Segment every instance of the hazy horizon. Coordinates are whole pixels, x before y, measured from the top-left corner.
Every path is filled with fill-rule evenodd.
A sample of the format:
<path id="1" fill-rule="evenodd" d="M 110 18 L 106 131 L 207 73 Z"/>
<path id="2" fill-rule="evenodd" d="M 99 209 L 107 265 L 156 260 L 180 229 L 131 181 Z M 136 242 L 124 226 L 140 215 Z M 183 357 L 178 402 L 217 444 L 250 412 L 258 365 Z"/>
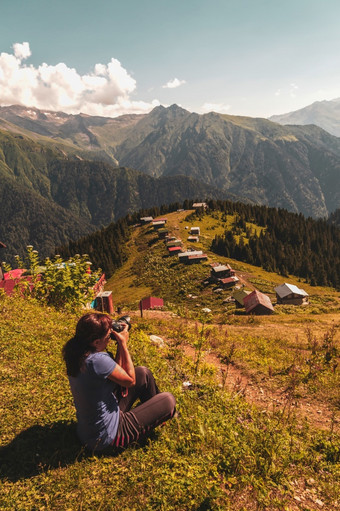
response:
<path id="1" fill-rule="evenodd" d="M 13 0 L 2 5 L 0 40 L 0 106 L 19 104 L 40 109 L 108 116 L 149 112 L 154 106 L 177 104 L 192 112 L 203 113 L 210 111 L 255 117 L 268 117 L 298 110 L 316 101 L 331 100 L 339 97 L 340 65 L 340 40 L 338 36 L 338 17 L 340 4 L 332 0 L 289 0 L 283 4 L 266 0 L 252 1 L 213 0 L 208 3 L 202 0 L 175 1 L 170 4 L 161 0 L 148 0 L 143 3 L 132 0 L 124 2 L 99 0 L 94 4 L 87 0 L 50 4 L 42 0 L 32 0 L 28 3 Z"/>

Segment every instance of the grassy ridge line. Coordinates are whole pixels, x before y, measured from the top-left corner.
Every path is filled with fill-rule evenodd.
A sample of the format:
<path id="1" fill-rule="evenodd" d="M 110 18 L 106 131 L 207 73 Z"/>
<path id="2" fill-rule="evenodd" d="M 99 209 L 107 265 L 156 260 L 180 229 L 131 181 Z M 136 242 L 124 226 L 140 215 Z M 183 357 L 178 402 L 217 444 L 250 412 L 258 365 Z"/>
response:
<path id="1" fill-rule="evenodd" d="M 339 293 L 331 288 L 313 287 L 303 282 L 303 287 L 310 295 L 310 305 L 306 307 L 275 305 L 275 315 L 258 317 L 246 316 L 243 311 L 235 311 L 235 304 L 224 304 L 223 299 L 232 293 L 229 289 L 218 295 L 212 292 L 212 286 L 204 287 L 201 282 L 210 274 L 209 264 L 189 266 L 178 263 L 177 257 L 167 257 L 165 246 L 151 226 L 135 227 L 128 249 L 129 253 L 128 262 L 108 281 L 107 288 L 112 290 L 114 303 L 126 310 L 136 309 L 140 299 L 149 294 L 165 298 L 165 307 L 194 322 L 202 315 L 201 311 L 204 306 L 212 309 L 211 320 L 213 326 L 204 350 L 210 349 L 223 361 L 228 355 L 230 348 L 234 346 L 232 363 L 257 383 L 267 387 L 271 393 L 294 385 L 296 397 L 317 409 L 328 407 L 327 415 L 321 414 L 326 426 L 327 420 L 331 421 L 332 411 L 340 407 L 339 395 L 340 375 L 334 364 L 339 363 L 340 343 L 340 325 L 339 320 L 340 304 Z M 230 263 L 250 290 L 256 288 L 271 296 L 272 302 L 276 301 L 274 287 L 284 282 L 282 276 L 242 262 L 218 256 L 208 250 L 215 233 L 224 230 L 225 226 L 217 212 L 200 220 L 187 221 L 188 211 L 167 214 L 167 225 L 171 233 L 183 239 L 185 247 L 190 226 L 197 225 L 201 227 L 201 242 L 193 245 L 209 255 L 209 262 L 218 260 L 223 263 Z M 194 336 L 188 322 L 184 332 L 173 318 L 171 329 L 177 331 L 176 335 L 190 343 Z M 324 363 L 333 348 L 337 351 L 329 363 Z M 301 288 L 298 278 L 290 277 L 289 282 Z M 231 227 L 235 217 L 228 215 L 226 225 Z M 324 339 L 329 336 L 330 349 L 323 347 Z M 167 325 L 160 325 L 161 330 L 167 332 Z M 317 345 L 317 354 L 313 353 Z"/>
<path id="2" fill-rule="evenodd" d="M 194 305 L 181 291 L 181 282 L 185 288 L 189 286 L 194 294 L 200 294 L 200 302 L 202 307 L 209 306 L 219 314 L 225 313 L 225 307 L 222 303 L 222 299 L 229 295 L 231 291 L 226 290 L 220 297 L 212 293 L 210 287 L 206 290 L 201 286 L 202 282 L 210 273 L 209 264 L 194 265 L 193 267 L 177 264 L 177 257 L 168 258 L 166 249 L 162 240 L 158 240 L 157 233 L 149 225 L 134 228 L 133 239 L 128 247 L 128 260 L 119 271 L 115 273 L 106 286 L 106 290 L 112 290 L 115 304 L 120 305 L 136 306 L 140 298 L 150 293 L 157 291 L 165 295 L 169 294 L 169 286 L 163 282 L 172 275 L 173 287 L 171 291 L 172 302 L 185 304 L 189 311 Z M 286 307 L 278 307 L 278 311 L 286 313 L 292 312 L 299 316 L 306 311 L 308 316 L 313 318 L 312 314 L 340 311 L 340 294 L 332 288 L 311 286 L 291 275 L 287 278 L 252 265 L 218 255 L 210 251 L 211 243 L 215 235 L 222 235 L 226 229 L 231 228 L 235 219 L 233 215 L 226 215 L 227 221 L 222 223 L 222 213 L 215 212 L 200 219 L 186 220 L 190 211 L 169 213 L 165 215 L 170 233 L 182 239 L 184 248 L 190 246 L 207 254 L 210 262 L 219 261 L 223 264 L 228 262 L 249 283 L 249 289 L 256 288 L 270 296 L 275 303 L 274 287 L 285 281 L 303 288 L 310 295 L 312 307 L 308 308 L 294 307 L 291 311 Z M 199 243 L 187 243 L 189 228 L 193 226 L 200 226 L 201 232 Z M 147 274 L 147 286 L 143 280 L 143 276 Z M 259 230 L 257 226 L 248 224 L 252 229 Z"/>
<path id="3" fill-rule="evenodd" d="M 185 358 L 180 348 L 181 340 L 173 330 L 173 342 L 161 351 L 149 342 L 148 333 L 161 334 L 160 327 L 149 321 L 136 321 L 131 336 L 131 349 L 135 363 L 148 365 L 156 375 L 161 389 L 172 391 L 176 397 L 181 415 L 156 433 L 153 441 L 139 447 L 133 445 L 117 457 L 85 456 L 75 439 L 74 421 L 75 415 L 60 353 L 62 345 L 73 333 L 76 317 L 37 305 L 32 301 L 2 297 L 0 302 L 1 378 L 0 452 L 1 464 L 0 509 L 32 510 L 121 509 L 147 510 L 156 509 L 168 510 L 227 509 L 240 511 L 260 509 L 296 509 L 294 497 L 303 495 L 305 509 L 317 509 L 316 499 L 322 501 L 325 509 L 336 509 L 340 471 L 338 458 L 339 440 L 337 436 L 298 426 L 291 411 L 264 413 L 250 407 L 239 395 L 227 393 L 216 386 L 214 368 L 202 361 L 196 374 L 191 361 Z M 183 391 L 183 380 L 193 381 L 193 391 Z"/>

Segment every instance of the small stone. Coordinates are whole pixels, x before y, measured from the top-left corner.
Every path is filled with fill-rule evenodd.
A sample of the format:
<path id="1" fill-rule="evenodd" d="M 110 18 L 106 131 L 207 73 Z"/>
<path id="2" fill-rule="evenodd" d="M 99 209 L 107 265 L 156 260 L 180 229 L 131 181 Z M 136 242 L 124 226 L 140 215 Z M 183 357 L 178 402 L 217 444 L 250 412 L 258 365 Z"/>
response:
<path id="1" fill-rule="evenodd" d="M 312 478 L 310 478 L 306 481 L 309 486 L 311 486 L 315 484 L 317 482 Z"/>
<path id="2" fill-rule="evenodd" d="M 324 505 L 324 503 L 319 499 L 318 498 L 315 502 L 319 507 L 323 507 Z"/>
<path id="3" fill-rule="evenodd" d="M 150 335 L 150 341 L 160 347 L 164 347 L 164 340 L 162 338 L 155 335 Z"/>
<path id="4" fill-rule="evenodd" d="M 319 414 L 322 414 L 322 411 L 321 410 L 317 410 L 318 415 Z"/>

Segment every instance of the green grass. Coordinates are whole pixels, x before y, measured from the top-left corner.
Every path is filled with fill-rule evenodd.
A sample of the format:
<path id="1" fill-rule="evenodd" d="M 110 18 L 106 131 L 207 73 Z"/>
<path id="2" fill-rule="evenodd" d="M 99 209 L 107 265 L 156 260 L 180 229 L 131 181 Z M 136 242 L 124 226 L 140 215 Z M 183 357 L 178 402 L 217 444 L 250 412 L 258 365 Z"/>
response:
<path id="1" fill-rule="evenodd" d="M 215 370 L 202 359 L 196 368 L 193 360 L 184 356 L 181 348 L 185 335 L 198 349 L 199 325 L 191 330 L 191 324 L 178 321 L 159 322 L 148 319 L 135 319 L 131 333 L 130 347 L 135 364 L 144 364 L 151 368 L 162 390 L 169 390 L 176 396 L 180 417 L 168 423 L 143 444 L 132 446 L 116 456 L 85 454 L 75 438 L 75 414 L 61 356 L 61 347 L 73 333 L 77 316 L 37 305 L 33 301 L 0 297 L 0 382 L 1 386 L 0 443 L 1 473 L 0 510 L 199 510 L 225 510 L 242 511 L 296 509 L 296 496 L 304 496 L 304 509 L 316 509 L 315 500 L 323 501 L 323 509 L 332 510 L 337 508 L 340 475 L 339 438 L 333 430 L 319 431 L 306 423 L 299 421 L 288 404 L 284 410 L 263 411 L 251 406 L 237 393 L 228 393 L 217 384 Z M 151 333 L 165 336 L 169 339 L 165 348 L 160 349 L 151 344 L 147 336 Z M 272 345 L 257 343 L 257 350 L 269 357 L 274 349 Z M 192 382 L 192 390 L 184 390 L 182 383 L 188 380 Z"/>
<path id="2" fill-rule="evenodd" d="M 200 309 L 207 307 L 211 309 L 216 320 L 230 314 L 240 314 L 233 304 L 224 305 L 223 300 L 232 294 L 232 290 L 226 289 L 219 294 L 214 293 L 214 285 L 205 286 L 201 283 L 211 275 L 209 263 L 219 261 L 222 265 L 227 263 L 247 279 L 250 291 L 255 288 L 270 296 L 274 304 L 276 300 L 274 288 L 285 281 L 303 288 L 310 296 L 310 307 L 301 307 L 285 308 L 281 306 L 275 308 L 275 314 L 315 315 L 336 313 L 340 311 L 339 293 L 330 288 L 313 287 L 292 276 L 285 277 L 242 262 L 214 254 L 209 249 L 215 235 L 224 233 L 225 228 L 231 228 L 235 219 L 234 216 L 214 212 L 199 219 L 194 214 L 188 215 L 188 211 L 167 214 L 167 226 L 170 233 L 182 239 L 184 250 L 189 246 L 208 254 L 208 262 L 189 266 L 179 263 L 177 256 L 169 257 L 164 241 L 158 239 L 157 233 L 149 226 L 137 227 L 133 232 L 132 238 L 128 245 L 129 256 L 127 262 L 111 277 L 106 286 L 106 290 L 113 290 L 114 305 L 133 309 L 137 309 L 139 300 L 146 296 L 151 295 L 162 297 L 169 308 L 173 308 L 174 304 L 180 307 L 184 315 L 194 317 Z M 189 228 L 193 226 L 199 226 L 201 231 L 200 243 L 187 244 Z M 249 224 L 252 229 L 258 228 Z"/>

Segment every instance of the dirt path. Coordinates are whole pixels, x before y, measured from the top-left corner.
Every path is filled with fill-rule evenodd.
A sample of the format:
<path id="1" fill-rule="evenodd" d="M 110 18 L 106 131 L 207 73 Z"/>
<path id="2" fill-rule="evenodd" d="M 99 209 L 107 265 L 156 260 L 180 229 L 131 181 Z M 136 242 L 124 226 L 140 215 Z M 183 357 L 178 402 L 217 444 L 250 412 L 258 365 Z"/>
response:
<path id="1" fill-rule="evenodd" d="M 267 385 L 260 385 L 253 380 L 251 376 L 239 368 L 234 364 L 227 365 L 221 362 L 220 358 L 212 351 L 204 353 L 202 359 L 206 362 L 213 365 L 217 368 L 217 376 L 219 384 L 224 384 L 226 389 L 232 392 L 242 394 L 249 403 L 266 410 L 270 411 L 289 408 L 290 412 L 295 414 L 299 420 L 306 420 L 311 424 L 319 428 L 327 430 L 340 431 L 340 413 L 334 416 L 334 412 L 324 403 L 316 402 L 311 399 L 302 398 L 290 400 L 288 394 L 283 390 L 275 390 Z M 166 311 L 149 310 L 144 312 L 144 317 L 148 319 L 172 319 L 172 321 L 181 321 L 181 319 L 174 317 L 173 313 Z M 187 356 L 195 359 L 195 349 L 187 344 L 182 346 L 182 348 Z M 160 333 L 159 335 L 166 341 L 166 338 Z"/>
<path id="2" fill-rule="evenodd" d="M 214 353 L 204 353 L 204 360 L 218 368 L 218 375 L 219 383 L 222 384 L 224 378 L 223 373 L 227 375 L 225 382 L 225 388 L 232 392 L 242 394 L 249 403 L 266 410 L 270 411 L 277 410 L 289 407 L 291 413 L 295 413 L 299 419 L 307 419 L 310 423 L 319 428 L 329 430 L 339 431 L 339 413 L 337 418 L 324 403 L 316 403 L 311 400 L 301 399 L 294 399 L 290 401 L 286 392 L 282 391 L 274 391 L 266 386 L 260 386 L 253 381 L 252 378 L 236 367 L 231 364 L 228 366 L 222 363 Z M 195 358 L 195 349 L 186 344 L 183 348 L 186 355 Z"/>

